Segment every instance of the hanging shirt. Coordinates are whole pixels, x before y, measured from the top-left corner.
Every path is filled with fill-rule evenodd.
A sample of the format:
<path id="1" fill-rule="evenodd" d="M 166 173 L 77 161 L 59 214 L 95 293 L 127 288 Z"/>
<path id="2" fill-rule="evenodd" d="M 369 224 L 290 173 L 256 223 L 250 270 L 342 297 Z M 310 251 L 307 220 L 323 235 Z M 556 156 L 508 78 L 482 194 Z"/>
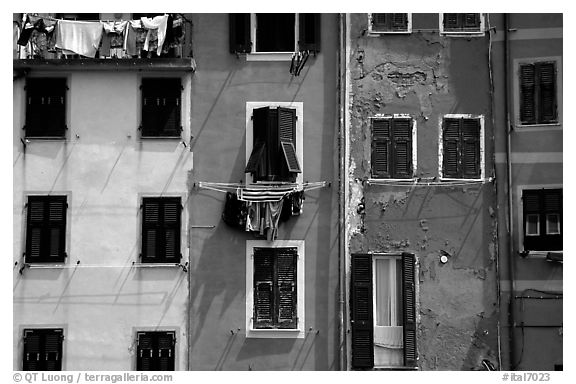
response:
<path id="1" fill-rule="evenodd" d="M 155 16 L 154 18 L 142 17 L 141 20 L 143 27 L 147 29 L 148 32 L 144 46 L 144 50 L 150 50 L 150 42 L 153 37 L 152 30 L 157 30 L 157 37 L 158 41 L 156 50 L 158 55 L 160 55 L 162 51 L 162 47 L 166 36 L 166 32 L 168 19 L 168 15 L 161 16 Z"/>
<path id="2" fill-rule="evenodd" d="M 83 56 L 94 58 L 100 44 L 102 38 L 103 28 L 99 21 L 94 22 L 61 20 L 57 25 L 56 47 L 59 48 L 70 51 Z"/>

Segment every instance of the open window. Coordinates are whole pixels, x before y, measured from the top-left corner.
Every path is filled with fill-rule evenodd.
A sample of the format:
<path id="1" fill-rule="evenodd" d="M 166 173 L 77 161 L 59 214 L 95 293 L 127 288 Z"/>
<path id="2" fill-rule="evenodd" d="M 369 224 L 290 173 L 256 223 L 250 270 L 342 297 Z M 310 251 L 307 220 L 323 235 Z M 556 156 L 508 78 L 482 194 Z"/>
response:
<path id="1" fill-rule="evenodd" d="M 479 179 L 484 177 L 484 161 L 483 116 L 459 115 L 445 115 L 442 121 L 440 153 L 441 177 L 447 179 Z"/>
<path id="2" fill-rule="evenodd" d="M 51 196 L 28 196 L 27 209 L 26 245 L 25 260 L 26 263 L 39 263 L 64 262 L 66 257 L 66 240 L 67 196 Z"/>
<path id="3" fill-rule="evenodd" d="M 415 123 L 410 116 L 395 115 L 395 116 L 375 117 L 371 119 L 372 143 L 371 169 L 373 178 L 412 178 L 415 159 L 413 152 L 413 143 L 416 139 L 415 130 Z"/>
<path id="4" fill-rule="evenodd" d="M 484 14 L 480 13 L 440 13 L 440 33 L 446 35 L 453 35 L 480 36 L 484 34 Z"/>
<path id="5" fill-rule="evenodd" d="M 22 371 L 62 371 L 63 333 L 63 329 L 42 329 L 24 329 L 24 337 L 23 341 L 24 347 Z"/>
<path id="6" fill-rule="evenodd" d="M 175 347 L 176 339 L 174 331 L 154 331 L 152 332 L 137 332 L 137 352 L 136 371 L 175 371 Z"/>
<path id="7" fill-rule="evenodd" d="M 64 139 L 66 131 L 66 90 L 67 92 L 66 78 L 28 78 L 26 84 L 26 115 L 25 132 L 26 138 L 41 139 Z"/>
<path id="8" fill-rule="evenodd" d="M 181 258 L 181 216 L 182 206 L 180 197 L 144 197 L 142 201 L 142 244 L 141 263 L 179 263 Z"/>
<path id="9" fill-rule="evenodd" d="M 181 121 L 181 97 L 182 87 L 180 78 L 142 78 L 142 107 L 141 124 L 140 129 L 142 138 L 180 138 L 182 130 Z"/>
<path id="10" fill-rule="evenodd" d="M 563 249 L 563 237 L 562 218 L 563 214 L 562 203 L 562 189 L 528 189 L 522 191 L 524 231 L 524 251 L 558 251 Z"/>
<path id="11" fill-rule="evenodd" d="M 410 33 L 412 28 L 411 15 L 410 13 L 370 13 L 368 21 L 368 32 L 371 34 L 400 33 Z"/>

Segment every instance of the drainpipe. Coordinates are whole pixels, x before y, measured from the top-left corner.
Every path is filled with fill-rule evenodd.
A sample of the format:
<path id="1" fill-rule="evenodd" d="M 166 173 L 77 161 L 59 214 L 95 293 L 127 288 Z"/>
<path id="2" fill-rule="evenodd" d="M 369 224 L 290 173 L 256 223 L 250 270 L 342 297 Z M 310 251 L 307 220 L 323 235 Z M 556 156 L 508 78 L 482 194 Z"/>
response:
<path id="1" fill-rule="evenodd" d="M 511 141 L 512 125 L 510 117 L 510 102 L 511 98 L 510 91 L 510 78 L 509 73 L 511 65 L 510 52 L 510 44 L 508 35 L 510 22 L 508 13 L 504 13 L 504 24 L 505 56 L 504 75 L 506 98 L 505 108 L 506 124 L 506 153 L 507 175 L 508 205 L 508 226 L 509 230 L 508 245 L 508 264 L 509 286 L 508 318 L 509 324 L 509 365 L 510 370 L 514 370 L 516 357 L 515 350 L 515 320 L 514 311 L 515 307 L 514 303 L 515 289 L 515 263 L 516 259 L 514 254 L 513 239 L 513 220 L 512 175 L 511 152 Z"/>

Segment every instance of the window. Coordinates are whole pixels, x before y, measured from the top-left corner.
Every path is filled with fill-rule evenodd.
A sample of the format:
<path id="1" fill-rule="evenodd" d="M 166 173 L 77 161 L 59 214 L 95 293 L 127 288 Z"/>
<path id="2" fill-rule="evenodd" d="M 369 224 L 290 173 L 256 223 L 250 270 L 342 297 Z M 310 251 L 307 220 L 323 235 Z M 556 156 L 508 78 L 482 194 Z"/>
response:
<path id="1" fill-rule="evenodd" d="M 153 332 L 137 332 L 137 354 L 136 371 L 175 371 L 175 332 L 171 331 L 165 332 L 155 331 Z"/>
<path id="2" fill-rule="evenodd" d="M 291 53 L 298 50 L 318 52 L 320 48 L 320 14 L 298 14 L 284 13 L 279 14 L 267 13 L 263 14 L 229 14 L 230 40 L 230 53 Z"/>
<path id="3" fill-rule="evenodd" d="M 38 138 L 42 139 L 57 138 L 64 138 L 66 129 L 66 93 L 67 87 L 65 78 L 28 78 L 26 85 L 26 115 L 25 134 L 27 138 Z"/>
<path id="4" fill-rule="evenodd" d="M 558 123 L 558 117 L 557 110 L 556 63 L 554 62 L 521 63 L 519 69 L 520 75 L 520 124 L 527 125 Z"/>
<path id="5" fill-rule="evenodd" d="M 180 248 L 181 236 L 181 211 L 182 209 L 180 197 L 144 197 L 142 204 L 143 217 L 142 220 L 142 251 L 141 258 L 143 263 L 179 263 L 181 258 Z"/>
<path id="6" fill-rule="evenodd" d="M 65 247 L 66 237 L 66 222 L 67 200 L 67 196 L 28 196 L 25 262 L 30 263 L 57 262 L 64 262 L 66 255 Z"/>
<path id="7" fill-rule="evenodd" d="M 562 224 L 562 189 L 540 189 L 536 190 L 523 190 L 522 194 L 524 222 L 524 251 L 551 251 L 563 249 Z"/>
<path id="8" fill-rule="evenodd" d="M 23 371 L 62 371 L 62 355 L 63 329 L 24 329 L 24 336 Z"/>
<path id="9" fill-rule="evenodd" d="M 407 13 L 369 13 L 369 33 L 379 34 L 382 33 L 407 33 L 411 32 L 411 14 Z"/>
<path id="10" fill-rule="evenodd" d="M 100 14 L 98 13 L 57 13 L 55 17 L 56 19 L 60 19 L 78 21 L 99 21 L 100 19 Z"/>
<path id="11" fill-rule="evenodd" d="M 142 109 L 141 136 L 144 138 L 156 138 L 161 137 L 176 138 L 180 138 L 182 129 L 181 124 L 181 95 L 182 87 L 180 78 L 144 78 L 142 81 Z"/>
<path id="12" fill-rule="evenodd" d="M 304 241 L 280 240 L 272 242 L 254 240 L 256 241 L 247 241 L 247 325 L 247 337 L 269 337 L 304 338 Z"/>
<path id="13" fill-rule="evenodd" d="M 476 179 L 484 177 L 483 127 L 483 117 L 477 117 L 454 115 L 448 115 L 443 118 L 442 125 L 442 135 L 440 156 L 441 158 L 442 170 L 441 174 L 443 178 L 472 179 Z"/>
<path id="14" fill-rule="evenodd" d="M 371 118 L 372 132 L 372 149 L 371 166 L 373 178 L 410 178 L 413 174 L 413 165 L 412 142 L 415 130 L 413 130 L 414 122 L 410 117 L 384 117 L 384 118 Z"/>
<path id="15" fill-rule="evenodd" d="M 483 35 L 484 29 L 484 18 L 482 13 L 444 13 L 440 15 L 440 34 L 448 34 Z"/>
<path id="16" fill-rule="evenodd" d="M 415 258 L 413 254 L 404 253 L 400 255 L 384 255 L 358 254 L 352 255 L 351 264 L 351 291 L 350 295 L 352 339 L 352 368 L 391 367 L 416 367 L 416 321 L 415 298 Z"/>
<path id="17" fill-rule="evenodd" d="M 263 181 L 296 182 L 302 172 L 301 166 L 302 162 L 302 127 L 302 108 L 301 103 L 277 103 L 273 106 L 262 103 L 247 103 L 247 113 L 250 117 L 248 121 L 247 132 L 247 154 L 248 154 L 245 173 L 251 173 L 253 182 Z"/>

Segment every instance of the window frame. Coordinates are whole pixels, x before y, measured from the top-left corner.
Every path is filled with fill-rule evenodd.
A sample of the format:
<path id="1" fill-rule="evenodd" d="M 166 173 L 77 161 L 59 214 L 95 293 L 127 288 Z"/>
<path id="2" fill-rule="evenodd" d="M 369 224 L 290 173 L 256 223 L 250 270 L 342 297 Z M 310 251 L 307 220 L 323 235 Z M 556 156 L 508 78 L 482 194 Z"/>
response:
<path id="1" fill-rule="evenodd" d="M 184 128 L 183 122 L 185 114 L 184 113 L 184 91 L 183 78 L 180 76 L 169 76 L 145 75 L 139 78 L 140 87 L 139 110 L 139 125 L 138 129 L 139 133 L 139 138 L 142 140 L 183 140 Z M 145 111 L 144 113 L 146 91 L 145 82 L 149 80 L 156 81 L 161 84 L 164 81 L 178 81 L 179 91 L 177 102 L 179 107 L 175 108 L 177 115 L 179 130 L 178 135 L 162 135 L 163 130 L 156 128 L 154 135 L 145 135 L 144 119 Z M 164 94 L 164 98 L 172 96 L 170 94 L 171 90 L 167 89 L 163 89 Z"/>
<path id="2" fill-rule="evenodd" d="M 49 195 L 45 194 L 38 194 L 34 193 L 25 195 L 26 202 L 25 217 L 24 223 L 25 227 L 24 238 L 24 260 L 25 264 L 49 264 L 60 265 L 65 264 L 68 257 L 69 237 L 69 225 L 71 213 L 69 207 L 69 195 L 65 193 L 53 194 Z M 50 209 L 49 205 L 51 200 L 63 200 L 64 206 L 63 222 L 59 225 L 62 231 L 60 235 L 62 254 L 54 260 L 50 260 L 50 256 L 41 256 L 35 260 L 30 260 L 31 257 L 28 251 L 33 245 L 28 243 L 32 241 L 32 227 L 35 226 L 31 222 L 31 208 L 34 200 L 43 202 L 45 211 L 43 220 L 45 223 L 41 225 L 42 231 L 40 236 L 45 240 L 48 236 L 45 232 L 53 228 L 48 224 L 50 221 L 47 215 Z M 51 248 L 51 242 L 43 247 Z M 39 251 L 46 254 L 46 251 Z M 37 228 L 41 224 L 36 224 Z"/>
<path id="3" fill-rule="evenodd" d="M 144 195 L 140 197 L 140 207 L 139 211 L 140 217 L 140 231 L 139 236 L 140 254 L 138 258 L 138 263 L 149 265 L 171 265 L 180 264 L 183 258 L 185 235 L 183 231 L 185 219 L 183 216 L 185 211 L 182 204 L 183 198 L 179 195 L 173 195 L 163 196 L 159 194 L 157 195 Z M 150 260 L 149 256 L 145 255 L 145 243 L 146 239 L 144 233 L 147 225 L 145 221 L 145 200 L 154 201 L 162 201 L 162 205 L 171 200 L 178 201 L 178 229 L 174 232 L 178 235 L 175 244 L 176 247 L 174 260 L 167 259 L 165 254 L 156 257 L 158 261 Z M 163 225 L 157 224 L 158 228 L 163 232 L 167 228 Z M 156 247 L 159 247 L 158 243 L 156 243 Z M 163 219 L 161 224 L 164 224 Z"/>
<path id="4" fill-rule="evenodd" d="M 247 338 L 296 338 L 300 339 L 305 338 L 305 251 L 305 244 L 304 240 L 278 240 L 271 242 L 264 240 L 246 240 L 246 318 L 245 329 Z M 269 329 L 258 329 L 253 326 L 254 302 L 254 248 L 288 248 L 297 248 L 296 275 L 296 283 L 297 299 L 296 297 L 297 323 L 296 328 L 292 329 L 281 329 L 277 328 Z"/>
<path id="5" fill-rule="evenodd" d="M 58 351 L 56 352 L 59 357 L 56 364 L 59 369 L 49 370 L 52 371 L 63 371 L 64 359 L 63 360 L 64 352 L 64 328 L 25 328 L 21 331 L 23 332 L 22 341 L 23 345 L 22 352 L 22 371 L 46 371 L 45 367 L 38 367 L 42 369 L 30 370 L 25 368 L 27 368 L 25 363 L 26 359 L 26 345 L 27 341 L 28 333 L 37 333 L 41 336 L 45 336 L 50 333 L 60 334 L 57 347 Z M 47 354 L 44 349 L 37 353 L 40 354 Z M 40 344 L 44 344 L 44 342 L 40 340 Z"/>
<path id="6" fill-rule="evenodd" d="M 484 180 L 486 176 L 485 163 L 485 119 L 484 115 L 468 114 L 446 114 L 439 117 L 439 129 L 438 152 L 438 173 L 441 181 L 451 181 L 474 180 Z M 480 175 L 475 178 L 463 178 L 445 177 L 444 174 L 444 119 L 460 119 L 462 118 L 467 119 L 479 119 L 480 125 L 479 149 Z"/>
<path id="7" fill-rule="evenodd" d="M 402 180 L 402 181 L 414 179 L 417 169 L 417 121 L 409 114 L 377 114 L 377 115 L 369 117 L 370 125 L 371 148 L 370 169 L 370 180 Z M 374 121 L 379 119 L 409 119 L 411 123 L 411 174 L 409 177 L 401 178 L 395 178 L 391 175 L 388 177 L 378 177 L 374 176 L 373 163 L 373 147 L 374 143 L 373 124 Z M 395 149 L 394 152 L 391 156 L 396 154 Z"/>
<path id="8" fill-rule="evenodd" d="M 69 112 L 70 108 L 69 95 L 69 76 L 54 75 L 56 76 L 32 76 L 27 78 L 24 88 L 24 137 L 26 140 L 57 141 L 62 141 L 67 139 L 70 114 Z M 62 118 L 64 126 L 62 135 L 30 135 L 28 126 L 30 125 L 29 115 L 35 115 L 39 113 L 39 111 L 34 111 L 30 105 L 29 100 L 30 94 L 30 82 L 35 83 L 33 82 L 52 81 L 63 81 L 62 91 L 63 89 L 63 102 L 62 111 L 58 112 L 63 114 Z"/>
<path id="9" fill-rule="evenodd" d="M 406 30 L 401 30 L 397 31 L 391 30 L 374 30 L 372 20 L 374 13 L 368 13 L 368 35 L 373 36 L 377 36 L 385 34 L 412 34 L 412 13 L 406 13 L 407 17 L 407 26 Z"/>
<path id="10" fill-rule="evenodd" d="M 295 53 L 298 49 L 299 29 L 299 13 L 294 13 L 295 22 L 294 25 L 294 50 L 289 52 L 279 51 L 256 51 L 257 43 L 257 31 L 258 27 L 257 22 L 257 13 L 250 13 L 250 38 L 252 43 L 251 48 L 250 54 L 254 54 L 259 55 L 259 54 L 278 55 L 288 54 L 291 56 L 294 51 Z"/>
<path id="11" fill-rule="evenodd" d="M 445 30 L 444 25 L 444 15 L 447 13 L 439 13 L 439 27 L 440 35 L 448 36 L 453 37 L 479 37 L 485 35 L 485 23 L 486 13 L 478 13 L 480 20 L 479 31 L 450 30 Z"/>
<path id="12" fill-rule="evenodd" d="M 519 252 L 534 255 L 546 256 L 547 252 L 562 252 L 563 249 L 527 249 L 525 245 L 526 237 L 535 238 L 540 238 L 544 236 L 557 235 L 561 238 L 557 239 L 561 244 L 563 248 L 563 233 L 564 229 L 563 224 L 563 184 L 542 184 L 540 185 L 519 185 L 516 190 L 517 202 L 517 216 L 518 230 L 514 232 L 518 233 L 518 248 Z M 526 222 L 527 214 L 524 208 L 524 191 L 555 191 L 559 190 L 561 195 L 560 207 L 558 227 L 560 232 L 556 234 L 552 233 L 547 233 L 547 226 L 546 211 L 544 207 L 540 207 L 538 224 L 539 230 L 538 235 L 528 235 L 526 232 Z M 528 213 L 535 215 L 537 213 Z"/>
<path id="13" fill-rule="evenodd" d="M 296 109 L 296 137 L 295 141 L 296 145 L 296 156 L 301 169 L 301 173 L 296 173 L 296 179 L 295 183 L 298 185 L 302 185 L 304 180 L 303 141 L 303 123 L 304 119 L 303 114 L 303 102 L 246 102 L 246 137 L 245 158 L 244 169 L 247 166 L 253 149 L 253 145 L 254 127 L 252 118 L 254 109 L 262 107 L 282 107 Z M 251 173 L 245 173 L 245 179 L 247 185 L 256 183 L 253 178 Z"/>
<path id="14" fill-rule="evenodd" d="M 168 357 L 172 359 L 172 364 L 174 369 L 165 371 L 176 371 L 176 365 L 177 339 L 175 330 L 137 330 L 135 336 L 135 349 L 136 359 L 135 363 L 134 370 L 143 372 L 148 371 L 164 371 L 157 369 L 147 370 L 139 369 L 141 364 L 141 359 L 139 355 L 140 347 L 140 336 L 148 334 L 154 334 L 155 340 L 156 345 L 157 341 L 159 335 L 164 334 L 172 336 L 172 345 L 169 351 L 171 352 L 171 356 Z M 158 363 L 157 359 L 161 356 L 154 356 L 154 352 L 152 352 L 152 358 L 156 357 L 156 360 L 153 361 L 154 368 L 157 368 Z M 156 347 L 153 351 L 161 349 L 156 346 Z"/>

